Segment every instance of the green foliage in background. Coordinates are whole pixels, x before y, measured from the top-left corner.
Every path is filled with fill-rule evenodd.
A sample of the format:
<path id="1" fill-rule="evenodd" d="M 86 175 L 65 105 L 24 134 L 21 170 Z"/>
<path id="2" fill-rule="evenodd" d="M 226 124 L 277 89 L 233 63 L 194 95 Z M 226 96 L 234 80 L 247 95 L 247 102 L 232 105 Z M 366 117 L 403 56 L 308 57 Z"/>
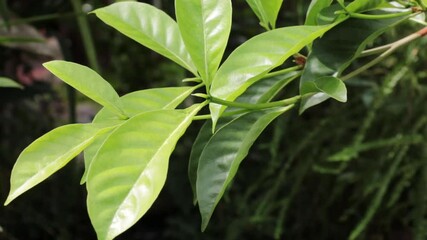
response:
<path id="1" fill-rule="evenodd" d="M 190 87 L 155 88 L 136 92 L 120 97 L 109 83 L 94 71 L 82 65 L 65 61 L 53 61 L 43 64 L 49 71 L 103 107 L 92 123 L 67 125 L 53 130 L 30 144 L 19 156 L 11 175 L 11 188 L 6 204 L 47 178 L 84 150 L 86 171 L 81 182 L 86 184 L 88 213 L 99 239 L 114 239 L 135 224 L 151 207 L 165 184 L 170 157 L 178 142 L 194 121 L 206 120 L 193 145 L 189 163 L 189 176 L 194 202 L 198 204 L 202 220 L 202 232 L 206 229 L 216 207 L 237 175 L 240 164 L 250 153 L 250 149 L 266 128 L 274 123 L 275 131 L 269 145 L 270 162 L 262 165 L 254 180 L 245 189 L 235 202 L 243 206 L 234 206 L 245 218 L 233 221 L 226 236 L 231 239 L 252 224 L 268 227 L 263 232 L 276 240 L 288 234 L 296 239 L 312 238 L 283 228 L 291 217 L 303 222 L 302 216 L 310 216 L 304 210 L 316 208 L 316 199 L 307 199 L 306 207 L 300 205 L 301 213 L 288 214 L 290 205 L 297 194 L 304 193 L 303 182 L 316 181 L 316 176 L 305 180 L 309 171 L 327 175 L 326 181 L 320 181 L 315 197 L 326 201 L 326 206 L 311 214 L 326 218 L 337 200 L 336 196 L 345 196 L 348 190 L 355 186 L 349 199 L 350 205 L 338 219 L 354 218 L 354 228 L 347 228 L 338 234 L 353 239 L 361 237 L 389 194 L 388 206 L 393 206 L 405 190 L 406 182 L 418 177 L 421 189 L 426 177 L 426 162 L 415 161 L 422 171 L 413 171 L 413 162 L 405 161 L 408 156 L 425 156 L 410 147 L 424 145 L 427 120 L 424 108 L 417 108 L 398 122 L 404 131 L 391 133 L 397 126 L 388 126 L 376 135 L 369 136 L 368 130 L 374 125 L 379 110 L 402 79 L 413 75 L 410 82 L 416 90 L 414 105 L 423 103 L 426 87 L 417 82 L 417 72 L 409 70 L 420 50 L 416 41 L 427 34 L 425 28 L 393 42 L 371 48 L 373 40 L 380 41 L 383 34 L 425 13 L 425 6 L 415 1 L 400 1 L 392 5 L 386 1 L 355 0 L 347 4 L 342 1 L 312 1 L 306 16 L 306 24 L 276 28 L 276 21 L 282 2 L 277 0 L 271 5 L 258 1 L 248 1 L 266 31 L 244 42 L 223 60 L 232 25 L 232 6 L 230 0 L 175 0 L 177 22 L 160 10 L 148 4 L 135 2 L 121 2 L 93 11 L 99 19 L 137 42 L 182 66 L 194 76 L 183 80 L 192 83 Z M 282 117 L 299 103 L 300 113 L 330 98 L 346 103 L 354 90 L 347 87 L 364 87 L 364 83 L 373 89 L 360 99 L 369 109 L 362 121 L 353 121 L 352 115 L 365 111 L 363 104 L 348 103 L 352 109 L 335 114 L 347 105 L 335 105 L 324 111 L 324 118 L 311 122 L 294 116 Z M 401 47 L 408 44 L 408 52 L 391 72 L 383 74 L 382 80 L 374 83 L 361 79 L 368 69 L 384 61 Z M 415 210 L 414 232 L 420 240 L 424 236 L 425 212 L 425 196 L 408 196 Z M 388 147 L 388 153 L 376 156 L 364 173 L 356 173 L 366 151 Z M 279 157 L 283 139 L 288 144 L 283 153 L 288 160 L 282 164 Z M 387 112 L 402 112 L 406 108 L 399 106 L 388 106 Z M 354 213 L 354 206 L 366 206 L 364 213 Z M 317 148 L 307 149 L 311 141 L 324 144 Z M 284 188 L 289 192 L 284 199 L 276 199 Z M 327 230 L 315 233 L 322 239 L 327 239 Z M 302 133 L 308 135 L 293 142 L 289 140 Z M 244 205 L 251 197 L 255 198 L 253 207 Z M 289 130 L 288 140 L 283 138 L 281 132 Z M 296 162 L 300 155 L 305 155 L 304 162 Z M 336 124 L 349 127 L 336 130 Z M 264 194 L 254 196 L 257 190 L 262 190 Z M 353 131 L 352 139 L 343 139 Z M 186 99 L 191 99 L 191 104 L 183 104 Z M 384 173 L 378 175 L 378 169 L 385 169 Z M 201 114 L 209 108 L 209 115 Z M 297 64 L 291 62 L 294 55 Z M 307 51 L 307 57 L 300 54 Z"/>

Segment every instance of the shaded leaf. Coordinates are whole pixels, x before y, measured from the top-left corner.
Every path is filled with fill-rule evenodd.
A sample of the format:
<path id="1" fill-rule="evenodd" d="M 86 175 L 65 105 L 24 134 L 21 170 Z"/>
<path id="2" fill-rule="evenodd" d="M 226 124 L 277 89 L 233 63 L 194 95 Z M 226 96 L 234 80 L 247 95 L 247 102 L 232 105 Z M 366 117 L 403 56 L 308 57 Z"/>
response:
<path id="1" fill-rule="evenodd" d="M 101 133 L 111 128 L 108 124 L 74 124 L 60 127 L 49 132 L 36 140 L 26 148 L 21 153 L 13 168 L 11 176 L 11 186 L 9 195 L 5 203 L 6 206 L 14 199 L 29 189 L 41 182 L 66 165 L 72 159 L 76 156 L 94 140 Z"/>
<path id="2" fill-rule="evenodd" d="M 221 127 L 211 138 L 201 153 L 200 160 L 198 167 L 196 189 L 199 208 L 202 218 L 202 231 L 206 228 L 216 206 L 224 193 L 226 188 L 234 177 L 242 160 L 246 157 L 251 146 L 268 124 L 278 116 L 291 108 L 291 106 L 286 107 L 253 112 L 242 115 Z"/>
<path id="3" fill-rule="evenodd" d="M 128 116 L 132 117 L 144 112 L 165 109 L 174 109 L 195 90 L 195 87 L 173 87 L 169 88 L 155 88 L 133 92 L 123 96 L 120 99 L 124 108 L 124 110 Z M 85 171 L 80 183 L 82 184 L 86 182 L 87 174 L 88 170 L 93 158 L 97 152 L 111 133 L 110 131 L 99 137 L 84 151 L 85 167 Z M 105 108 L 103 108 L 98 112 L 93 121 L 95 123 L 100 123 L 120 120 L 114 113 Z M 120 122 L 123 123 L 124 119 Z"/>
<path id="4" fill-rule="evenodd" d="M 256 36 L 244 43 L 234 51 L 222 65 L 213 80 L 210 92 L 211 95 L 224 100 L 233 101 L 247 89 L 248 87 L 261 78 L 267 73 L 284 62 L 288 58 L 299 51 L 306 45 L 329 30 L 333 25 L 325 26 L 296 26 L 276 29 Z M 218 119 L 226 107 L 215 103 L 211 103 L 210 108 L 212 119 L 215 126 Z"/>
<path id="5" fill-rule="evenodd" d="M 201 106 L 195 106 L 187 111 L 169 110 L 161 110 L 142 113 L 130 119 L 119 127 L 110 135 L 96 155 L 89 170 L 87 183 L 88 195 L 87 204 L 90 217 L 99 239 L 111 240 L 126 230 L 138 221 L 152 205 L 163 187 L 166 179 L 169 158 L 177 142 L 190 124 L 194 115 L 200 110 Z"/>
<path id="6" fill-rule="evenodd" d="M 318 20 L 317 22 L 318 15 L 321 11 L 323 9 L 331 5 L 332 1 L 333 0 L 312 0 L 307 11 L 306 19 L 305 21 L 305 25 L 318 25 Z"/>
<path id="7" fill-rule="evenodd" d="M 330 76 L 327 76 L 316 79 L 314 82 L 315 87 L 320 91 L 337 100 L 338 101 L 342 102 L 346 102 L 347 100 L 347 90 L 345 84 L 339 79 L 335 77 Z"/>
<path id="8" fill-rule="evenodd" d="M 0 77 L 0 87 L 11 88 L 18 88 L 22 89 L 24 87 L 15 81 L 14 80 L 2 77 Z"/>
<path id="9" fill-rule="evenodd" d="M 58 60 L 43 63 L 43 66 L 59 78 L 88 97 L 122 117 L 126 117 L 122 109 L 123 108 L 118 95 L 111 85 L 93 70 L 85 66 L 79 64 Z"/>
<path id="10" fill-rule="evenodd" d="M 248 88 L 235 102 L 256 103 L 262 103 L 269 102 L 282 89 L 289 83 L 297 77 L 299 76 L 299 72 L 291 72 L 286 74 L 263 79 Z M 193 144 L 190 156 L 188 170 L 189 181 L 193 191 L 193 201 L 195 205 L 197 201 L 196 190 L 197 170 L 201 153 L 211 137 L 213 136 L 212 131 L 212 125 L 210 121 L 207 121 L 201 128 L 197 137 Z M 217 125 L 218 129 L 220 127 L 237 117 L 237 115 L 233 117 L 221 118 Z M 233 108 L 228 108 L 227 111 L 233 111 Z"/>
<path id="11" fill-rule="evenodd" d="M 312 87 L 315 80 L 325 76 L 340 76 L 343 71 L 357 58 L 364 49 L 368 43 L 372 42 L 376 38 L 387 30 L 393 27 L 408 17 L 396 17 L 398 18 L 378 19 L 374 20 L 356 19 L 352 18 L 345 21 L 338 25 L 334 28 L 327 32 L 324 36 L 313 43 L 312 51 L 309 55 L 301 78 L 300 87 L 300 93 L 303 95 L 312 92 Z M 304 96 L 301 102 L 300 109 L 300 113 L 311 107 L 316 105 L 328 99 L 325 95 L 319 94 Z"/>
<path id="12" fill-rule="evenodd" d="M 193 62 L 185 46 L 177 24 L 172 18 L 162 11 L 146 3 L 134 2 L 119 2 L 93 11 L 96 15 L 99 18 L 104 22 L 130 38 L 160 54 L 172 60 L 197 76 L 197 72 Z"/>
<path id="13" fill-rule="evenodd" d="M 175 0 L 177 21 L 185 44 L 205 84 L 209 86 L 213 76 L 216 72 L 221 61 L 226 47 L 231 28 L 231 23 L 232 11 L 231 0 L 218 0 L 214 1 L 208 0 Z"/>
<path id="14" fill-rule="evenodd" d="M 275 29 L 276 27 L 276 23 L 277 19 L 283 0 L 271 0 L 267 1 L 263 0 L 246 0 L 254 12 L 260 20 L 263 27 L 267 29 Z"/>

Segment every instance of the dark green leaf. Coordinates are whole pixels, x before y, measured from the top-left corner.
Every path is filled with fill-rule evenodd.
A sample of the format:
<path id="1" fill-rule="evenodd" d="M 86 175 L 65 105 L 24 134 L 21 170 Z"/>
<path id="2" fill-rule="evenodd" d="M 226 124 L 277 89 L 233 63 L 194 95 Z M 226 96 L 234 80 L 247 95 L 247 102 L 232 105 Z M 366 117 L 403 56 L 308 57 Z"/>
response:
<path id="1" fill-rule="evenodd" d="M 299 75 L 299 72 L 291 72 L 286 74 L 264 79 L 249 87 L 236 101 L 238 102 L 253 103 L 262 103 L 269 102 L 282 89 Z M 188 170 L 188 174 L 193 193 L 193 200 L 195 204 L 197 201 L 196 190 L 197 170 L 201 154 L 204 148 L 212 136 L 212 125 L 210 121 L 207 121 L 202 127 L 193 145 L 190 157 Z M 219 121 L 217 126 L 220 128 L 225 124 L 237 117 L 238 116 L 223 118 Z M 233 111 L 233 108 L 228 108 L 227 111 Z"/>
<path id="2" fill-rule="evenodd" d="M 313 81 L 325 76 L 340 76 L 343 71 L 357 58 L 364 49 L 368 43 L 372 42 L 376 38 L 387 30 L 393 27 L 408 17 L 396 17 L 398 18 L 380 19 L 374 20 L 356 19 L 352 18 L 345 21 L 326 33 L 323 37 L 313 43 L 312 51 L 309 56 L 301 79 L 300 91 L 302 95 L 313 92 Z M 320 93 L 315 95 L 308 95 L 303 97 L 300 108 L 300 113 L 311 107 L 329 99 Z"/>
<path id="3" fill-rule="evenodd" d="M 318 25 L 318 20 L 317 22 L 318 15 L 321 11 L 323 9 L 329 6 L 332 2 L 332 0 L 312 0 L 309 7 L 307 11 L 307 17 L 306 15 L 305 25 Z"/>
<path id="4" fill-rule="evenodd" d="M 196 189 L 200 212 L 202 217 L 202 231 L 206 228 L 216 206 L 224 193 L 226 188 L 234 177 L 242 160 L 246 157 L 251 146 L 268 124 L 278 116 L 291 108 L 289 105 L 288 107 L 272 109 L 264 111 L 257 111 L 245 114 L 235 119 L 218 129 L 204 148 L 201 154 L 198 167 Z"/>

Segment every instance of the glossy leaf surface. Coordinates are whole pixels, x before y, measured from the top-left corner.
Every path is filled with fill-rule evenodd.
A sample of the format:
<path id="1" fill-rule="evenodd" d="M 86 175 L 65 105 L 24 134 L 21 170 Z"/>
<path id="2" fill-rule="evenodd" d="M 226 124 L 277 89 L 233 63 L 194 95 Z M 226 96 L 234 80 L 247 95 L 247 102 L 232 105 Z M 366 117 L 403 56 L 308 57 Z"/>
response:
<path id="1" fill-rule="evenodd" d="M 100 125 L 94 124 L 74 124 L 60 127 L 53 130 L 47 133 L 35 141 L 23 150 L 13 168 L 11 176 L 11 187 L 10 192 L 5 204 L 6 205 L 14 199 L 26 191 L 44 180 L 63 167 L 76 156 L 94 140 L 98 134 L 111 128 L 104 124 Z"/>
<path id="2" fill-rule="evenodd" d="M 0 87 L 15 88 L 21 88 L 22 90 L 23 86 L 16 82 L 11 79 L 6 78 L 2 77 L 0 77 Z"/>
<path id="3" fill-rule="evenodd" d="M 144 112 L 165 109 L 173 110 L 194 91 L 195 87 L 172 87 L 170 88 L 155 88 L 133 92 L 123 96 L 120 99 L 124 107 L 124 110 L 128 116 L 132 117 Z M 86 183 L 87 173 L 93 158 L 111 132 L 98 137 L 84 152 L 85 166 L 85 171 L 80 184 Z M 100 123 L 120 120 L 114 113 L 103 107 L 98 113 L 93 120 L 94 123 Z M 120 122 L 123 123 L 124 119 Z"/>
<path id="4" fill-rule="evenodd" d="M 201 154 L 198 167 L 196 189 L 199 208 L 202 218 L 202 231 L 206 228 L 214 210 L 229 184 L 234 177 L 242 160 L 246 157 L 251 146 L 268 124 L 278 116 L 292 107 L 288 107 L 272 109 L 264 111 L 258 111 L 245 114 L 235 119 L 218 129 L 204 148 Z"/>
<path id="5" fill-rule="evenodd" d="M 233 101 L 245 91 L 248 87 L 261 78 L 268 72 L 281 64 L 288 58 L 299 51 L 306 45 L 323 34 L 333 26 L 331 24 L 326 26 L 300 26 L 281 28 L 264 33 L 254 37 L 243 44 L 234 51 L 223 64 L 218 71 L 211 86 L 211 95 L 224 100 Z M 212 103 L 210 107 L 213 122 L 215 126 L 218 119 L 226 107 L 224 106 Z"/>
<path id="6" fill-rule="evenodd" d="M 277 19 L 283 0 L 271 0 L 267 1 L 263 0 L 246 0 L 254 12 L 260 20 L 261 21 L 261 25 L 267 29 L 275 29 L 276 27 L 276 23 Z"/>
<path id="7" fill-rule="evenodd" d="M 59 60 L 55 60 L 42 64 L 46 68 L 56 76 L 83 94 L 122 117 L 125 115 L 122 109 L 122 106 L 118 95 L 111 85 L 93 70 L 85 66 L 78 64 Z"/>
<path id="8" fill-rule="evenodd" d="M 132 2 L 119 2 L 93 11 L 96 15 L 99 18 L 104 22 L 130 38 L 160 54 L 172 60 L 196 75 L 197 71 L 185 46 L 177 24 L 172 18 L 162 11 L 146 3 Z"/>
<path id="9" fill-rule="evenodd" d="M 289 83 L 299 75 L 299 72 L 291 72 L 286 74 L 263 79 L 248 88 L 246 92 L 239 97 L 235 102 L 254 103 L 263 103 L 268 102 L 281 90 Z M 189 180 L 193 191 L 193 200 L 194 204 L 197 202 L 196 189 L 197 171 L 201 153 L 211 137 L 212 137 L 212 125 L 210 121 L 207 121 L 202 127 L 193 145 L 190 157 L 188 171 Z M 217 123 L 218 128 L 219 128 L 233 119 L 238 116 L 223 118 Z M 226 110 L 232 111 L 235 109 L 229 108 Z"/>
<path id="10" fill-rule="evenodd" d="M 317 18 L 318 18 L 318 14 L 322 11 L 321 10 L 331 5 L 332 1 L 333 0 L 312 0 L 307 11 L 306 19 L 305 21 L 305 25 L 318 25 Z"/>
<path id="11" fill-rule="evenodd" d="M 316 79 L 314 82 L 315 87 L 320 91 L 326 94 L 330 97 L 333 98 L 338 101 L 342 102 L 346 102 L 347 100 L 347 90 L 345 84 L 339 79 L 335 77 L 330 76 L 327 76 Z"/>
<path id="12" fill-rule="evenodd" d="M 371 20 L 359 19 L 349 19 L 338 25 L 331 30 L 327 32 L 324 36 L 313 43 L 312 51 L 309 56 L 301 78 L 300 91 L 302 95 L 312 92 L 312 82 L 322 77 L 329 76 L 338 76 L 350 65 L 352 61 L 358 57 L 367 44 L 371 42 L 381 34 L 399 23 L 407 17 L 398 17 L 395 18 Z M 314 106 L 328 99 L 325 95 L 319 94 L 315 96 L 305 96 L 302 100 L 300 108 L 301 113 L 310 107 Z"/>
<path id="13" fill-rule="evenodd" d="M 209 85 L 214 74 L 215 74 L 222 59 L 225 48 L 227 44 L 231 28 L 231 23 L 232 11 L 231 0 L 218 0 L 214 1 L 208 0 L 175 0 L 176 14 L 179 27 L 186 46 L 203 80 Z"/>
<path id="14" fill-rule="evenodd" d="M 196 106 L 187 111 L 169 110 L 150 111 L 140 114 L 130 119 L 119 127 L 110 135 L 96 155 L 89 170 L 87 183 L 88 195 L 87 204 L 90 217 L 99 239 L 111 240 L 137 222 L 151 206 L 163 187 L 166 179 L 169 158 L 177 142 L 190 124 L 193 116 L 197 113 L 200 107 Z"/>

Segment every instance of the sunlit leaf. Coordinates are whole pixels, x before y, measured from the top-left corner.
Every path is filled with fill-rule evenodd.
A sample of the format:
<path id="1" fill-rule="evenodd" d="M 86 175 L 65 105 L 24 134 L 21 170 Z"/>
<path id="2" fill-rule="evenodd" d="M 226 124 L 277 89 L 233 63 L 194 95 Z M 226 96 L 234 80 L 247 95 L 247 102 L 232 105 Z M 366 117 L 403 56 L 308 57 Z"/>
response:
<path id="1" fill-rule="evenodd" d="M 14 199 L 29 189 L 41 182 L 66 165 L 72 159 L 82 151 L 100 134 L 111 129 L 111 126 L 104 124 L 74 124 L 60 127 L 55 129 L 44 135 L 25 148 L 14 165 L 11 176 L 11 186 L 9 195 L 5 203 L 6 206 Z"/>
<path id="2" fill-rule="evenodd" d="M 170 88 L 156 88 L 138 91 L 122 96 L 120 99 L 127 115 L 131 117 L 144 112 L 165 109 L 174 109 L 186 98 L 194 91 L 195 87 L 172 87 Z M 85 166 L 85 171 L 81 180 L 81 184 L 86 183 L 87 173 L 93 158 L 111 132 L 107 132 L 103 136 L 99 136 L 84 152 Z M 114 113 L 103 107 L 98 113 L 93 120 L 94 123 L 100 123 L 120 120 Z M 121 123 L 125 122 L 123 119 Z"/>
<path id="3" fill-rule="evenodd" d="M 13 79 L 3 78 L 5 77 L 0 77 L 0 87 L 11 88 L 18 88 L 22 89 L 24 87 L 18 83 L 17 82 L 12 80 Z"/>
<path id="4" fill-rule="evenodd" d="M 352 12 L 362 12 L 364 11 L 377 9 L 379 7 L 392 6 L 387 2 L 390 2 L 386 0 L 355 0 L 347 5 L 346 7 L 347 11 Z"/>
<path id="5" fill-rule="evenodd" d="M 182 110 L 161 110 L 142 113 L 130 119 L 119 127 L 110 135 L 96 155 L 89 169 L 87 183 L 88 195 L 87 204 L 90 217 L 99 239 L 111 240 L 137 222 L 151 206 L 162 189 L 166 179 L 169 158 L 177 142 L 190 124 L 194 115 L 201 109 L 197 105 L 186 111 Z"/>
<path id="6" fill-rule="evenodd" d="M 231 28 L 231 23 L 232 11 L 231 0 L 218 0 L 214 1 L 208 0 L 175 0 L 176 14 L 179 27 L 186 46 L 203 80 L 209 85 L 213 76 L 216 72 L 221 61 L 227 43 Z"/>
<path id="7" fill-rule="evenodd" d="M 218 71 L 212 83 L 211 90 L 211 95 L 224 100 L 233 101 L 247 89 L 251 85 L 277 66 L 281 65 L 284 61 L 330 29 L 333 25 L 325 26 L 296 26 L 276 29 L 256 36 L 244 43 L 233 52 L 223 64 Z M 211 103 L 210 108 L 212 119 L 215 126 L 218 119 L 226 107 L 215 103 Z"/>
<path id="8" fill-rule="evenodd" d="M 199 208 L 202 218 L 202 231 L 206 228 L 216 206 L 224 193 L 226 188 L 234 177 L 242 160 L 246 157 L 251 146 L 268 124 L 278 116 L 291 108 L 290 106 L 287 107 L 253 112 L 242 115 L 221 127 L 211 138 L 201 153 L 198 167 L 196 189 Z"/>
<path id="9" fill-rule="evenodd" d="M 260 20 L 261 21 L 261 25 L 267 29 L 275 29 L 276 27 L 276 23 L 277 19 L 283 0 L 271 0 L 267 1 L 263 0 L 246 0 L 254 12 Z"/>
<path id="10" fill-rule="evenodd" d="M 43 66 L 59 78 L 88 97 L 122 117 L 124 117 L 123 107 L 121 103 L 118 95 L 111 85 L 93 70 L 85 66 L 79 64 L 58 60 L 43 63 Z"/>
<path id="11" fill-rule="evenodd" d="M 119 2 L 93 11 L 96 15 L 99 18 L 104 22 L 130 38 L 160 54 L 172 60 L 197 76 L 197 71 L 185 46 L 177 24 L 172 18 L 162 11 L 146 3 L 134 2 Z"/>

